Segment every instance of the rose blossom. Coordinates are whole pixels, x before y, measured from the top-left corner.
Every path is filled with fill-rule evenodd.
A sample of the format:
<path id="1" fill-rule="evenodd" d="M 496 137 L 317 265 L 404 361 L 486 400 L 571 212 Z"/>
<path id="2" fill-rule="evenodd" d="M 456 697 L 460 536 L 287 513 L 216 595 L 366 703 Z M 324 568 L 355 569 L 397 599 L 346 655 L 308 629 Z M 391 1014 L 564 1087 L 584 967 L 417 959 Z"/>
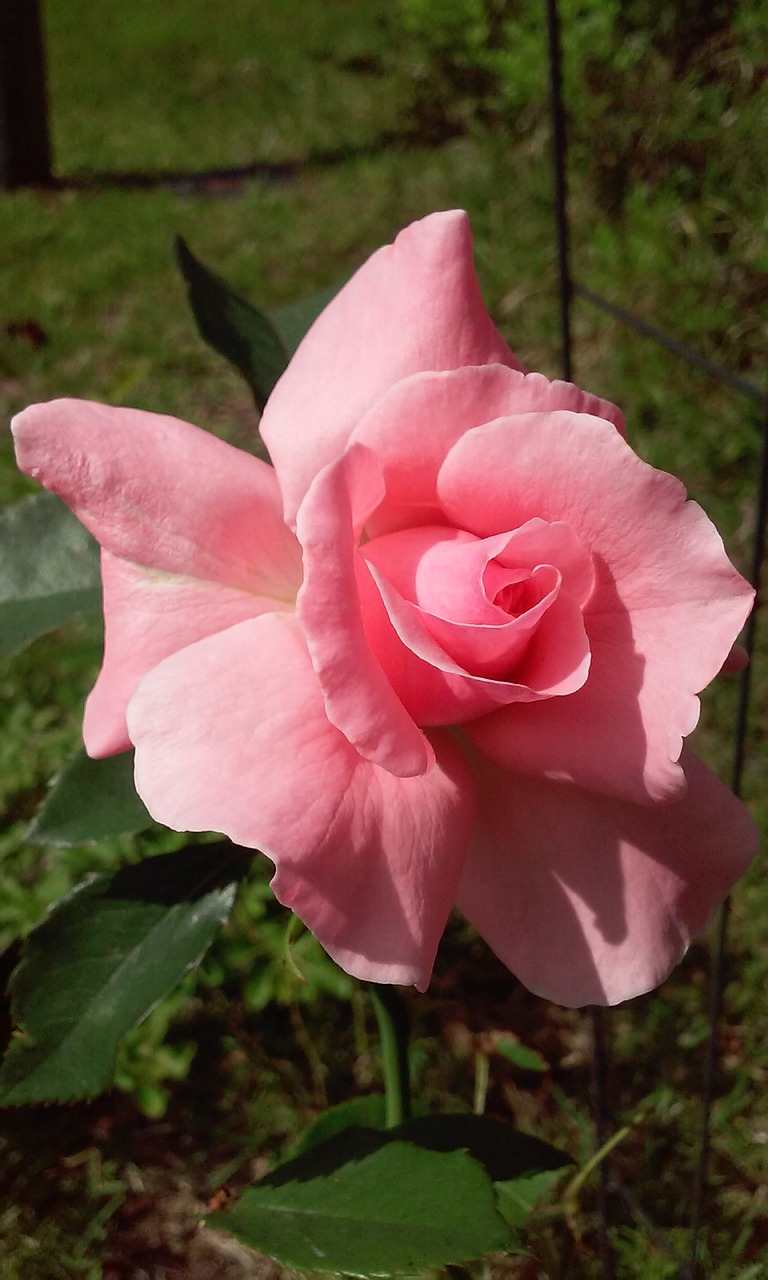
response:
<path id="1" fill-rule="evenodd" d="M 104 665 L 86 706 L 84 736 L 89 753 L 99 757 L 136 746 L 136 787 L 155 819 L 182 830 L 218 830 L 275 862 L 274 888 L 344 969 L 361 978 L 426 987 L 448 911 L 456 903 L 509 968 L 533 991 L 566 1004 L 613 1003 L 650 989 L 666 976 L 750 859 L 756 835 L 745 809 L 683 743 L 700 714 L 696 694 L 718 674 L 748 614 L 753 592 L 728 561 L 718 533 L 678 480 L 642 462 L 627 443 L 617 408 L 571 385 L 524 372 L 482 308 L 465 214 L 449 211 L 416 222 L 370 258 L 317 319 L 267 403 L 261 426 L 275 469 L 191 425 L 145 412 L 65 400 L 32 407 L 14 421 L 20 467 L 63 498 L 101 543 L 106 627 Z"/>

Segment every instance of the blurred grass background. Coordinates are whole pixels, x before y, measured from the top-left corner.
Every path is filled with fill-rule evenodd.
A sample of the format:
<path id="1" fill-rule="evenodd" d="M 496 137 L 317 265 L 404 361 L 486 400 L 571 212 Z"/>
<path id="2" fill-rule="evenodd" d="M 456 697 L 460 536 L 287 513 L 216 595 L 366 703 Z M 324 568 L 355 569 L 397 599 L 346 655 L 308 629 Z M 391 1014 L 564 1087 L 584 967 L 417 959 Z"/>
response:
<path id="1" fill-rule="evenodd" d="M 170 248 L 174 233 L 253 301 L 268 307 L 343 278 L 406 222 L 441 207 L 464 206 L 471 215 L 483 295 L 501 330 L 528 365 L 556 377 L 559 345 L 543 6 L 528 0 L 305 0 L 300 13 L 276 0 L 136 0 L 132 3 L 48 0 L 45 6 L 57 189 L 0 195 L 0 398 L 5 417 L 30 402 L 67 394 L 171 413 L 231 437 L 256 428 L 248 390 L 197 338 Z M 285 1151 L 300 1124 L 328 1101 L 376 1086 L 375 1037 L 362 998 L 307 937 L 301 940 L 305 987 L 284 967 L 284 915 L 269 899 L 264 865 L 201 971 L 127 1039 L 118 1064 L 119 1093 L 87 1106 L 10 1115 L 3 1139 L 2 1280 L 256 1275 L 249 1260 L 193 1230 L 207 1199 L 223 1183 L 239 1186 L 266 1154 Z M 757 384 L 765 384 L 768 21 L 761 0 L 675 1 L 661 10 L 649 0 L 562 0 L 571 157 L 574 270 L 578 279 Z M 545 1134 L 583 1160 L 591 1150 L 587 1022 L 523 993 L 462 926 L 449 929 L 429 996 L 414 1000 L 414 1070 L 427 1101 L 471 1106 L 487 1062 L 489 1111 Z M 734 561 L 748 569 L 760 440 L 760 409 L 582 302 L 574 310 L 576 379 L 624 407 L 633 444 L 647 459 L 680 475 L 719 525 Z M 51 776 L 78 741 L 81 704 L 99 664 L 99 628 L 84 622 L 39 642 L 0 672 L 5 729 L 0 739 L 0 946 L 29 930 L 47 906 L 87 871 L 170 846 L 174 837 L 158 834 L 69 851 L 30 846 L 24 833 Z M 617 1167 L 653 1219 L 684 1252 L 706 1022 L 706 949 L 698 943 L 663 990 L 613 1014 L 612 1127 L 644 1109 L 644 1119 L 617 1153 Z M 757 866 L 735 896 L 715 1135 L 707 1273 L 722 1280 L 758 1280 L 768 1259 L 766 1006 L 768 889 Z M 574 1235 L 561 1221 L 542 1219 L 531 1242 L 536 1261 L 507 1265 L 509 1276 L 598 1276 L 592 1189 Z M 659 1240 L 617 1202 L 612 1232 L 620 1276 L 665 1280 L 676 1273 Z M 736 685 L 725 681 L 707 695 L 697 749 L 728 778 Z M 765 827 L 765 639 L 758 657 L 745 794 Z M 0 501 L 12 501 L 35 487 L 14 470 L 7 436 L 0 439 Z M 199 177 L 203 172 L 261 163 L 296 166 L 281 178 Z M 155 186 L 122 181 L 136 173 L 177 176 Z M 510 1042 L 537 1051 L 538 1063 L 509 1051 Z"/>

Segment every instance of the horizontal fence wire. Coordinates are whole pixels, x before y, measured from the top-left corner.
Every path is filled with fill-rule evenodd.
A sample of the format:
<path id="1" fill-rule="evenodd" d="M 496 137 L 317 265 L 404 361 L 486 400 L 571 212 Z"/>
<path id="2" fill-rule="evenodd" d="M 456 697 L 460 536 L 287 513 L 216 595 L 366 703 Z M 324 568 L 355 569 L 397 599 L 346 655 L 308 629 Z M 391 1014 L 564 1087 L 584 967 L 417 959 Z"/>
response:
<path id="1" fill-rule="evenodd" d="M 642 317 L 604 298 L 598 293 L 573 279 L 570 286 L 571 294 L 582 298 L 650 339 L 658 345 L 674 354 L 691 366 L 700 369 L 716 380 L 762 406 L 768 405 L 766 393 L 753 383 L 743 378 L 705 356 Z"/>
<path id="2" fill-rule="evenodd" d="M 555 235 L 560 309 L 561 362 L 564 379 L 573 379 L 572 309 L 574 297 L 588 302 L 682 360 L 763 409 L 762 443 L 752 541 L 751 581 L 756 591 L 756 603 L 746 627 L 745 644 L 750 660 L 742 674 L 733 740 L 732 790 L 741 795 L 752 697 L 752 658 L 755 646 L 768 515 L 768 391 L 712 360 L 643 317 L 611 301 L 572 277 L 570 263 L 571 234 L 568 207 L 566 114 L 563 93 L 561 23 L 557 0 L 545 0 L 549 81 Z M 699 1280 L 711 1144 L 711 1120 L 715 1094 L 724 990 L 724 967 L 730 900 L 726 900 L 720 911 L 712 947 L 709 992 L 709 1034 L 700 1099 L 701 1125 L 690 1207 L 690 1250 L 687 1260 L 681 1256 L 668 1237 L 644 1209 L 638 1196 L 625 1185 L 607 1160 L 601 1161 L 598 1193 L 599 1241 L 603 1280 L 616 1280 L 616 1261 L 610 1241 L 608 1199 L 611 1192 L 621 1198 L 656 1246 L 674 1263 L 679 1280 Z M 607 1085 L 609 1066 L 607 1011 L 595 1009 L 591 1015 L 592 1039 L 593 1120 L 598 1150 L 607 1140 L 609 1120 Z M 564 1271 L 571 1260 L 563 1257 Z"/>

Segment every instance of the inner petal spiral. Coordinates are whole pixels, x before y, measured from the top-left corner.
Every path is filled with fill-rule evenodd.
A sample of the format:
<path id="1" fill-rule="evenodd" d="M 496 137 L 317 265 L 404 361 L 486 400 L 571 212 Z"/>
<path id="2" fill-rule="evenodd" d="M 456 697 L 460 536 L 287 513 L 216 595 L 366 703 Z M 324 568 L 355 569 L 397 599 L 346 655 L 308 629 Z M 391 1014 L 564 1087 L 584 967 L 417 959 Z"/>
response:
<path id="1" fill-rule="evenodd" d="M 465 625 L 499 625 L 509 620 L 507 612 L 495 603 L 489 594 L 485 576 L 493 557 L 508 542 L 508 534 L 482 539 L 463 530 L 436 526 L 422 526 L 385 535 L 366 544 L 362 549 L 364 555 L 389 581 L 403 597 L 437 618 Z M 503 585 L 522 581 L 529 575 L 526 568 L 502 569 Z"/>
<path id="2" fill-rule="evenodd" d="M 364 623 L 371 646 L 401 700 L 419 724 L 460 723 L 512 702 L 561 696 L 581 687 L 589 671 L 589 648 L 580 603 L 567 589 L 572 584 L 583 597 L 590 589 L 591 562 L 567 526 L 559 527 L 537 519 L 516 530 L 484 538 L 459 529 L 427 525 L 385 534 L 364 544 L 358 552 L 373 578 L 365 577 L 376 595 L 364 590 Z M 565 551 L 563 567 L 542 558 L 551 550 Z"/>
<path id="3" fill-rule="evenodd" d="M 542 618 L 560 594 L 561 575 L 553 565 L 504 565 L 495 559 L 508 545 L 511 535 L 507 533 L 481 539 L 465 531 L 438 526 L 425 526 L 388 534 L 367 544 L 362 550 L 367 560 L 418 612 L 425 630 L 460 667 L 473 675 L 498 680 L 510 680 L 523 659 Z"/>

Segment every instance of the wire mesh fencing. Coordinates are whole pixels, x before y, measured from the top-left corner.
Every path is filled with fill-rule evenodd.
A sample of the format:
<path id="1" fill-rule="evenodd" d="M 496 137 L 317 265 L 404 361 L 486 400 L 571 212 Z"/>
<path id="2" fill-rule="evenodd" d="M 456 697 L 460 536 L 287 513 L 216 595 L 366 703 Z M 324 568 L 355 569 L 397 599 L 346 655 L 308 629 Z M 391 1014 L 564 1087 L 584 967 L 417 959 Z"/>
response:
<path id="1" fill-rule="evenodd" d="M 744 643 L 751 660 L 741 674 L 732 732 L 730 784 L 737 795 L 742 793 L 754 689 L 752 660 L 756 644 L 768 506 L 768 393 L 747 379 L 712 360 L 646 318 L 593 290 L 574 276 L 571 264 L 572 222 L 569 214 L 568 173 L 567 104 L 564 93 L 562 21 L 558 0 L 545 0 L 551 132 L 551 152 L 560 311 L 560 340 L 562 377 L 572 380 L 576 358 L 572 321 L 574 305 L 583 303 L 602 312 L 716 382 L 760 409 L 762 447 L 757 465 L 749 576 L 757 594 L 755 607 L 747 625 Z M 719 912 L 711 943 L 708 1001 L 708 1037 L 702 1070 L 698 1148 L 688 1205 L 689 1247 L 683 1254 L 643 1206 L 642 1196 L 624 1182 L 608 1157 L 600 1163 L 598 1199 L 600 1264 L 604 1280 L 616 1280 L 617 1264 L 610 1236 L 612 1200 L 619 1199 L 659 1251 L 669 1259 L 681 1280 L 703 1280 L 703 1244 L 707 1228 L 706 1207 L 711 1150 L 712 1109 L 715 1100 L 723 1014 L 724 970 L 731 901 L 725 901 Z M 596 1009 L 591 1014 L 592 1044 L 593 1118 L 597 1150 L 606 1144 L 611 1128 L 611 1102 L 609 1094 L 611 1011 Z M 570 1259 L 563 1257 L 562 1280 L 573 1274 Z"/>

